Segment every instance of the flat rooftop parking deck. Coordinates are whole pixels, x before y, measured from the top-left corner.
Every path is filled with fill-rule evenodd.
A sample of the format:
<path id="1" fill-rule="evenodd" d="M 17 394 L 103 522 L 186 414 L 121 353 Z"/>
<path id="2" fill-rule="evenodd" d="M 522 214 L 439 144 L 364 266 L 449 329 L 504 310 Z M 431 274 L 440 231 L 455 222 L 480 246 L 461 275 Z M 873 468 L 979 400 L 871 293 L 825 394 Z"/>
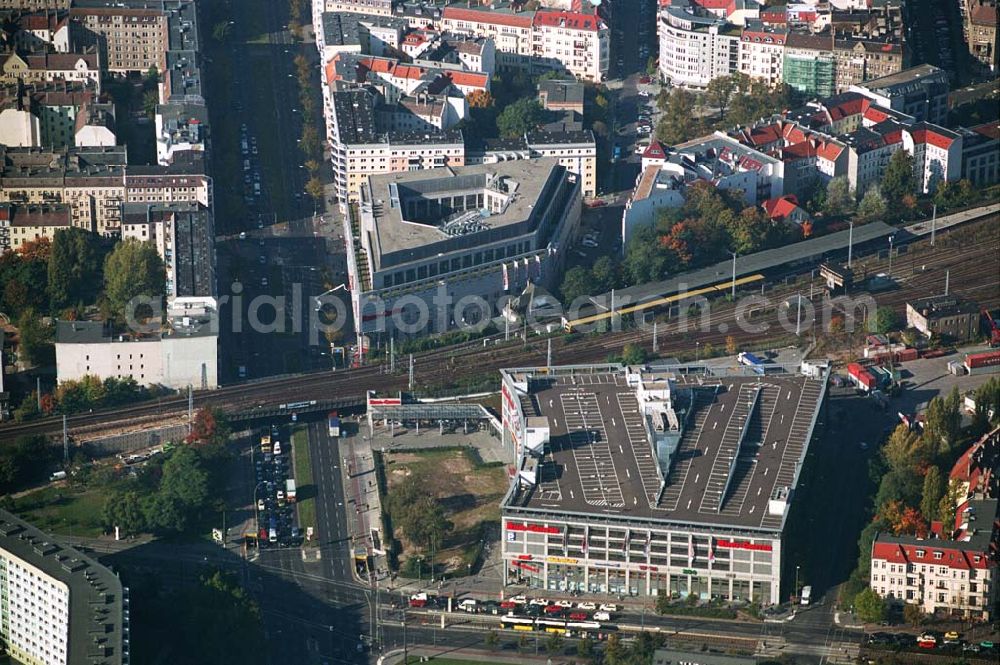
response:
<path id="1" fill-rule="evenodd" d="M 550 441 L 536 487 L 511 496 L 507 507 L 607 515 L 778 531 L 782 527 L 784 513 L 770 514 L 769 501 L 777 490 L 795 487 L 798 464 L 804 457 L 824 391 L 824 381 L 796 375 L 674 375 L 673 398 L 680 417 L 687 420 L 662 491 L 658 462 L 648 440 L 635 388 L 627 385 L 623 373 L 563 374 L 530 397 L 538 412 L 549 419 Z"/>

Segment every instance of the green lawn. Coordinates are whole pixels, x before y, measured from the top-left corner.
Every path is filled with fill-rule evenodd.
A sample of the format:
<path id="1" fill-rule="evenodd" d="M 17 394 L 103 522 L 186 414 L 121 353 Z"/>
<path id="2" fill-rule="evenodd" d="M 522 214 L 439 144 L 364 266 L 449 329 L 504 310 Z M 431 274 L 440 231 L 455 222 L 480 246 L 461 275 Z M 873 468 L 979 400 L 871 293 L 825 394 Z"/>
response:
<path id="1" fill-rule="evenodd" d="M 304 427 L 298 427 L 294 432 L 292 437 L 294 452 L 294 471 L 297 493 L 297 511 L 300 528 L 305 532 L 306 528 L 316 526 L 316 490 L 313 479 L 311 459 L 308 444 L 308 434 Z"/>
<path id="2" fill-rule="evenodd" d="M 431 657 L 428 662 L 434 663 L 438 665 L 483 665 L 484 661 L 476 661 L 457 659 Z M 407 658 L 407 665 L 413 664 L 421 662 L 419 656 L 411 656 Z"/>
<path id="3" fill-rule="evenodd" d="M 49 487 L 13 500 L 12 511 L 41 530 L 65 535 L 95 537 L 103 533 L 100 518 L 107 494 L 99 489 L 80 490 L 66 487 Z"/>

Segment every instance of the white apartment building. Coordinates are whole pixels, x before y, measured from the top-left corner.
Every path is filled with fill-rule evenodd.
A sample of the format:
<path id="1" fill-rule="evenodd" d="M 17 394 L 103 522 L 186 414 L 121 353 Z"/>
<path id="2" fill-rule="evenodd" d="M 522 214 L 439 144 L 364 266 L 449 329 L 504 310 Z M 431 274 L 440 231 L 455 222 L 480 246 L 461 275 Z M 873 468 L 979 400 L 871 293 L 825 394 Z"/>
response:
<path id="1" fill-rule="evenodd" d="M 447 31 L 492 39 L 496 49 L 496 64 L 499 69 L 516 69 L 527 68 L 531 57 L 534 53 L 533 28 L 533 16 L 532 12 L 518 13 L 491 10 L 487 7 L 480 8 L 449 6 L 442 10 L 441 28 Z"/>
<path id="2" fill-rule="evenodd" d="M 99 663 L 107 665 L 129 665 L 128 625 L 128 596 L 118 577 L 106 568 L 73 548 L 54 542 L 52 538 L 8 512 L 0 510 L 0 639 L 15 662 L 31 665 L 69 665 Z"/>
<path id="3" fill-rule="evenodd" d="M 659 70 L 660 78 L 676 86 L 703 88 L 714 78 L 731 74 L 739 69 L 740 43 L 740 29 L 713 15 L 699 15 L 691 8 L 668 6 L 660 13 L 657 24 L 659 44 Z"/>
<path id="4" fill-rule="evenodd" d="M 967 524 L 970 515 L 979 525 L 964 533 L 962 539 L 919 539 L 914 537 L 879 534 L 872 546 L 870 586 L 881 597 L 898 602 L 917 605 L 927 615 L 942 611 L 955 615 L 987 621 L 994 620 L 993 610 L 998 600 L 997 565 L 995 558 L 997 499 L 968 501 L 964 514 Z"/>
<path id="5" fill-rule="evenodd" d="M 374 96 L 370 92 L 363 90 L 330 91 L 328 85 L 325 90 L 326 103 L 327 135 L 332 151 L 332 164 L 337 195 L 341 202 L 356 201 L 362 185 L 369 175 L 452 166 L 462 166 L 465 162 L 465 148 L 461 132 L 457 129 L 434 132 L 377 132 Z"/>
<path id="6" fill-rule="evenodd" d="M 533 53 L 536 65 L 543 66 L 550 62 L 555 69 L 564 69 L 581 80 L 600 82 L 606 78 L 609 64 L 609 29 L 597 15 L 573 12 L 540 10 L 535 13 L 533 24 Z"/>
<path id="7" fill-rule="evenodd" d="M 759 22 L 753 21 L 744 28 L 740 39 L 739 50 L 739 71 L 752 78 L 767 81 L 769 85 L 774 86 L 782 82 L 783 72 L 784 47 L 788 31 L 768 28 Z"/>
<path id="8" fill-rule="evenodd" d="M 909 127 L 903 134 L 903 146 L 914 158 L 914 170 L 922 193 L 933 193 L 940 182 L 960 180 L 962 173 L 963 136 L 957 133 L 930 123 L 920 122 Z"/>

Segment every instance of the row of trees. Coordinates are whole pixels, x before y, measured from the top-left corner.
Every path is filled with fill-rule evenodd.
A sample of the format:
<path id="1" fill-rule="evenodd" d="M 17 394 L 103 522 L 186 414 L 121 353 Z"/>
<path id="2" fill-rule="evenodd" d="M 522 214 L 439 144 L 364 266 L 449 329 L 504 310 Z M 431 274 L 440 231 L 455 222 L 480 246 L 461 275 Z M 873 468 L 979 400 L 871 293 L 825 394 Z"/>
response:
<path id="1" fill-rule="evenodd" d="M 92 409 L 107 408 L 144 400 L 155 395 L 154 391 L 147 387 L 141 386 L 131 377 L 122 378 L 110 377 L 102 380 L 94 375 L 87 375 L 78 380 L 68 380 L 60 384 L 53 393 L 44 393 L 39 401 L 37 392 L 32 391 L 14 412 L 14 418 L 18 423 L 42 415 L 78 413 Z"/>
<path id="2" fill-rule="evenodd" d="M 911 430 L 905 425 L 899 425 L 892 433 L 872 465 L 872 475 L 881 478 L 874 502 L 874 517 L 862 532 L 859 542 L 859 564 L 852 576 L 852 584 L 857 588 L 867 583 L 870 571 L 870 555 L 872 543 L 878 532 L 924 537 L 928 534 L 931 522 L 940 521 L 944 537 L 948 537 L 954 529 L 957 507 L 962 500 L 960 483 L 948 480 L 949 473 L 969 436 L 978 436 L 1000 421 L 1000 378 L 993 377 L 975 392 L 977 407 L 969 433 L 962 432 L 962 400 L 956 388 L 948 396 L 934 398 L 929 404 L 922 434 Z M 880 606 L 869 594 L 856 596 L 856 608 L 862 603 L 866 609 L 861 611 L 877 614 Z"/>
<path id="3" fill-rule="evenodd" d="M 310 176 L 306 184 L 306 192 L 317 202 L 322 201 L 324 195 L 323 184 L 320 172 L 323 161 L 323 148 L 321 135 L 318 128 L 321 120 L 317 112 L 312 79 L 313 75 L 313 67 L 304 55 L 298 54 L 294 59 L 299 87 L 299 100 L 303 124 L 302 133 L 299 147 L 305 159 L 304 165 Z M 292 4 L 293 10 L 296 3 L 302 0 L 293 0 Z"/>
<path id="4" fill-rule="evenodd" d="M 16 252 L 8 252 L 0 256 L 0 305 L 9 317 L 19 320 L 28 312 L 27 320 L 37 320 L 41 315 L 50 314 L 72 319 L 79 316 L 85 307 L 97 304 L 109 316 L 123 317 L 130 300 L 137 295 L 162 296 L 164 291 L 165 268 L 153 245 L 132 239 L 113 245 L 109 240 L 76 227 L 56 231 L 52 240 L 43 238 L 23 244 Z M 28 352 L 30 356 L 32 339 L 29 333 Z"/>
<path id="5" fill-rule="evenodd" d="M 621 273 L 624 284 L 635 284 L 659 280 L 670 274 L 703 266 L 728 258 L 730 249 L 741 255 L 781 245 L 801 238 L 803 232 L 784 223 L 774 223 L 756 206 L 743 206 L 737 194 L 715 188 L 709 183 L 699 182 L 689 187 L 686 201 L 681 207 L 661 209 L 655 226 L 636 229 L 628 244 Z"/>
<path id="6" fill-rule="evenodd" d="M 703 135 L 715 129 L 728 129 L 735 125 L 746 125 L 790 107 L 794 102 L 794 91 L 785 84 L 775 90 L 765 82 L 753 79 L 740 73 L 714 78 L 703 95 L 699 96 L 683 88 L 662 89 L 657 99 L 657 106 L 664 114 L 656 129 L 655 135 L 658 140 L 672 144 L 680 143 Z"/>

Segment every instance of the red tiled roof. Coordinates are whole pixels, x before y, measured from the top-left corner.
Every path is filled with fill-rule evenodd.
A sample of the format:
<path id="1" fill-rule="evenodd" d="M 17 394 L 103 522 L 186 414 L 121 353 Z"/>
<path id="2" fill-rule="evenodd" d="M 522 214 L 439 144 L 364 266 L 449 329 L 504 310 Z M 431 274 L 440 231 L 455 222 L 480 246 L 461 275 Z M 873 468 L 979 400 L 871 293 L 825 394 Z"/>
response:
<path id="1" fill-rule="evenodd" d="M 781 130 L 780 125 L 776 123 L 766 125 L 752 128 L 747 135 L 747 139 L 752 146 L 759 146 L 781 141 Z"/>
<path id="2" fill-rule="evenodd" d="M 787 142 L 792 143 L 798 143 L 806 141 L 810 136 L 797 125 L 793 123 L 789 123 L 783 127 L 782 134 Z"/>
<path id="3" fill-rule="evenodd" d="M 891 542 L 875 542 L 873 546 L 872 559 L 886 561 L 890 563 L 925 563 L 937 566 L 947 566 L 953 569 L 968 569 L 972 568 L 985 569 L 996 566 L 985 552 L 979 554 L 980 558 L 979 563 L 975 563 L 974 558 L 975 554 L 944 545 L 947 541 L 928 540 L 919 545 Z M 924 553 L 924 557 L 917 557 L 916 551 L 921 549 Z M 943 556 L 939 559 L 933 558 L 935 552 L 940 552 Z"/>
<path id="4" fill-rule="evenodd" d="M 548 10 L 539 10 L 535 12 L 533 26 L 561 27 L 578 30 L 597 31 L 600 27 L 600 20 L 597 15 L 566 11 Z"/>
<path id="5" fill-rule="evenodd" d="M 865 119 L 875 123 L 881 122 L 889 118 L 891 116 L 883 109 L 875 105 L 870 105 L 864 112 L 863 116 Z"/>
<path id="6" fill-rule="evenodd" d="M 785 33 L 765 32 L 761 32 L 744 30 L 741 37 L 742 42 L 765 43 L 767 39 L 771 39 L 770 45 L 783 45 L 786 37 Z"/>
<path id="7" fill-rule="evenodd" d="M 769 199 L 763 202 L 762 206 L 769 219 L 780 221 L 792 214 L 798 206 L 797 200 L 794 195 L 785 195 L 785 196 Z"/>
<path id="8" fill-rule="evenodd" d="M 643 152 L 641 156 L 644 159 L 666 159 L 666 152 L 663 147 L 662 144 L 653 139 Z"/>
<path id="9" fill-rule="evenodd" d="M 789 161 L 792 159 L 798 159 L 812 157 L 817 155 L 817 149 L 810 141 L 806 140 L 785 146 L 781 150 L 781 154 L 783 161 Z"/>
<path id="10" fill-rule="evenodd" d="M 970 14 L 970 19 L 972 23 L 983 25 L 997 26 L 997 9 L 996 5 L 978 4 L 972 7 Z"/>
<path id="11" fill-rule="evenodd" d="M 444 71 L 443 76 L 449 79 L 451 83 L 457 86 L 469 87 L 486 88 L 489 81 L 489 76 L 483 73 L 459 71 Z"/>
<path id="12" fill-rule="evenodd" d="M 515 15 L 507 13 L 457 7 L 444 7 L 441 18 L 460 21 L 484 23 L 514 27 L 528 28 L 532 27 L 532 17 L 527 15 Z"/>
<path id="13" fill-rule="evenodd" d="M 828 109 L 831 118 L 834 122 L 843 119 L 852 115 L 861 114 L 867 106 L 866 102 L 871 101 L 859 95 L 859 98 L 850 99 Z"/>
<path id="14" fill-rule="evenodd" d="M 705 9 L 728 9 L 733 2 L 733 0 L 693 0 L 693 4 L 701 7 Z"/>
<path id="15" fill-rule="evenodd" d="M 844 146 L 832 143 L 833 142 L 827 142 L 820 145 L 817 149 L 817 155 L 820 157 L 829 161 L 835 161 L 844 150 Z"/>
<path id="16" fill-rule="evenodd" d="M 926 143 L 944 149 L 948 149 L 955 140 L 950 137 L 946 136 L 927 128 L 920 128 L 912 132 L 913 139 L 915 143 Z"/>

